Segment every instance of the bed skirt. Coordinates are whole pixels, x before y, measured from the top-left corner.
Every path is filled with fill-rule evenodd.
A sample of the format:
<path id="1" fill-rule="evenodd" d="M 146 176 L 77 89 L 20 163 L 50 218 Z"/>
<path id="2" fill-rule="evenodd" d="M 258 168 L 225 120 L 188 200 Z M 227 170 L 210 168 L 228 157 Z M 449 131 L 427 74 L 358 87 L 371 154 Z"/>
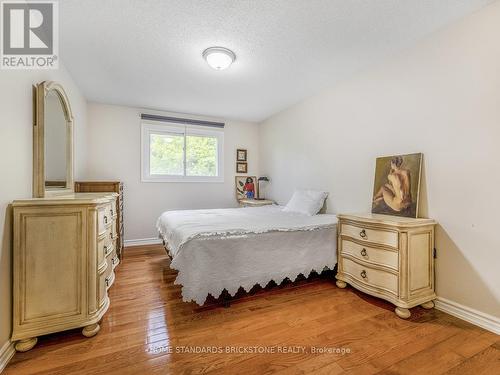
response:
<path id="1" fill-rule="evenodd" d="M 293 281 L 301 274 L 307 278 L 312 271 L 319 273 L 326 269 L 333 270 L 337 262 L 336 249 L 336 226 L 331 226 L 314 230 L 282 232 L 278 231 L 256 234 L 249 234 L 220 237 L 196 238 L 185 243 L 172 259 L 170 267 L 178 271 L 175 283 L 182 286 L 182 297 L 185 302 L 194 301 L 199 305 L 203 305 L 208 295 L 218 298 L 225 289 L 233 297 L 241 287 L 248 293 L 256 284 L 264 287 L 272 281 L 279 285 L 286 279 Z M 165 238 L 162 238 L 168 253 L 169 245 Z"/>

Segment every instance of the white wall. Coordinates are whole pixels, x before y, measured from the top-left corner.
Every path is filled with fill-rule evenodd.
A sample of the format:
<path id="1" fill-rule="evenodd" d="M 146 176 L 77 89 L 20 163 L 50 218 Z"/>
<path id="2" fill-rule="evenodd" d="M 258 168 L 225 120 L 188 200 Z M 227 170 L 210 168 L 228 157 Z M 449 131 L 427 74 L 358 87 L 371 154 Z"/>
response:
<path id="1" fill-rule="evenodd" d="M 438 250 L 436 287 L 438 295 L 500 318 L 500 283 L 499 260 L 500 239 L 498 232 L 500 205 L 500 1 L 430 37 L 411 50 L 342 84 L 304 101 L 270 118 L 260 126 L 261 173 L 271 176 L 270 193 L 280 203 L 287 202 L 295 186 L 325 189 L 330 192 L 328 212 L 367 212 L 370 208 L 376 156 L 418 152 L 424 152 L 423 214 L 438 220 L 436 244 Z"/>
<path id="2" fill-rule="evenodd" d="M 12 214 L 8 205 L 13 200 L 21 198 L 28 198 L 32 196 L 32 134 L 33 112 L 32 85 L 45 80 L 55 80 L 62 84 L 67 92 L 73 109 L 75 120 L 74 134 L 75 138 L 75 177 L 83 176 L 86 153 L 86 101 L 61 63 L 59 70 L 51 71 L 13 71 L 0 70 L 0 148 L 2 156 L 0 160 L 1 181 L 0 186 L 0 349 L 11 337 L 11 264 L 12 242 Z"/>
<path id="3" fill-rule="evenodd" d="M 177 209 L 218 208 L 236 206 L 234 187 L 236 148 L 248 148 L 249 175 L 258 175 L 258 125 L 233 121 L 225 121 L 224 142 L 225 159 L 224 163 L 225 177 L 224 183 L 141 183 L 141 143 L 141 130 L 140 113 L 142 112 L 208 120 L 219 120 L 195 116 L 153 111 L 127 107 L 89 103 L 89 119 L 88 138 L 89 146 L 87 180 L 119 180 L 124 182 L 125 192 L 125 207 L 124 212 L 125 240 L 157 238 L 156 221 L 163 211 Z"/>

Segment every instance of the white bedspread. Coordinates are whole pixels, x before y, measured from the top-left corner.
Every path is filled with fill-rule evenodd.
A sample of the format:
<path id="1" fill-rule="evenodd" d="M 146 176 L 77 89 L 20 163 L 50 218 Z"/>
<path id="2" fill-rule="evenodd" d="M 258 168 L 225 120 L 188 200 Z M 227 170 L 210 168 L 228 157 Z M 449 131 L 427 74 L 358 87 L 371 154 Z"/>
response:
<path id="1" fill-rule="evenodd" d="M 248 292 L 256 283 L 264 287 L 272 280 L 279 284 L 286 278 L 293 280 L 300 274 L 308 276 L 311 271 L 321 272 L 325 267 L 332 269 L 336 263 L 336 217 L 332 215 L 319 215 L 311 216 L 283 211 L 281 206 L 266 206 L 253 208 L 173 211 L 163 213 L 156 224 L 172 255 L 171 267 L 179 271 L 175 284 L 182 285 L 183 301 L 194 301 L 201 306 L 209 293 L 217 298 L 225 288 L 233 296 L 241 286 Z"/>

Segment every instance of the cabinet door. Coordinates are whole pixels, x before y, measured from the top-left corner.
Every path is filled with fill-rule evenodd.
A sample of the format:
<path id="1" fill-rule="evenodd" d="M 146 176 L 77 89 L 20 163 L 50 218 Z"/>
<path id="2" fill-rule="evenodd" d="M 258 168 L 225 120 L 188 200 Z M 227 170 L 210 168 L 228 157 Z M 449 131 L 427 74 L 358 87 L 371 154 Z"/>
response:
<path id="1" fill-rule="evenodd" d="M 87 221 L 85 208 L 77 207 L 62 207 L 52 208 L 43 206 L 30 208 L 21 208 L 14 211 L 15 228 L 14 247 L 14 334 L 17 327 L 21 326 L 25 329 L 37 329 L 41 324 L 45 325 L 51 321 L 56 321 L 60 324 L 74 320 L 85 313 L 84 299 L 86 274 L 85 257 L 87 245 L 85 236 Z"/>

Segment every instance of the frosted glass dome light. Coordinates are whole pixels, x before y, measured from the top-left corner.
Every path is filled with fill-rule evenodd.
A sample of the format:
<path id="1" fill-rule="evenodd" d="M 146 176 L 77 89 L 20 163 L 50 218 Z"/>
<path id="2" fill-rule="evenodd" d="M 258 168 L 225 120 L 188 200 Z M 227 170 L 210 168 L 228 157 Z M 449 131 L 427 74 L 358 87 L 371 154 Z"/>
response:
<path id="1" fill-rule="evenodd" d="M 226 48 L 222 47 L 210 47 L 205 50 L 202 55 L 205 59 L 210 67 L 217 70 L 222 70 L 226 69 L 233 63 L 237 56 L 230 50 Z"/>

